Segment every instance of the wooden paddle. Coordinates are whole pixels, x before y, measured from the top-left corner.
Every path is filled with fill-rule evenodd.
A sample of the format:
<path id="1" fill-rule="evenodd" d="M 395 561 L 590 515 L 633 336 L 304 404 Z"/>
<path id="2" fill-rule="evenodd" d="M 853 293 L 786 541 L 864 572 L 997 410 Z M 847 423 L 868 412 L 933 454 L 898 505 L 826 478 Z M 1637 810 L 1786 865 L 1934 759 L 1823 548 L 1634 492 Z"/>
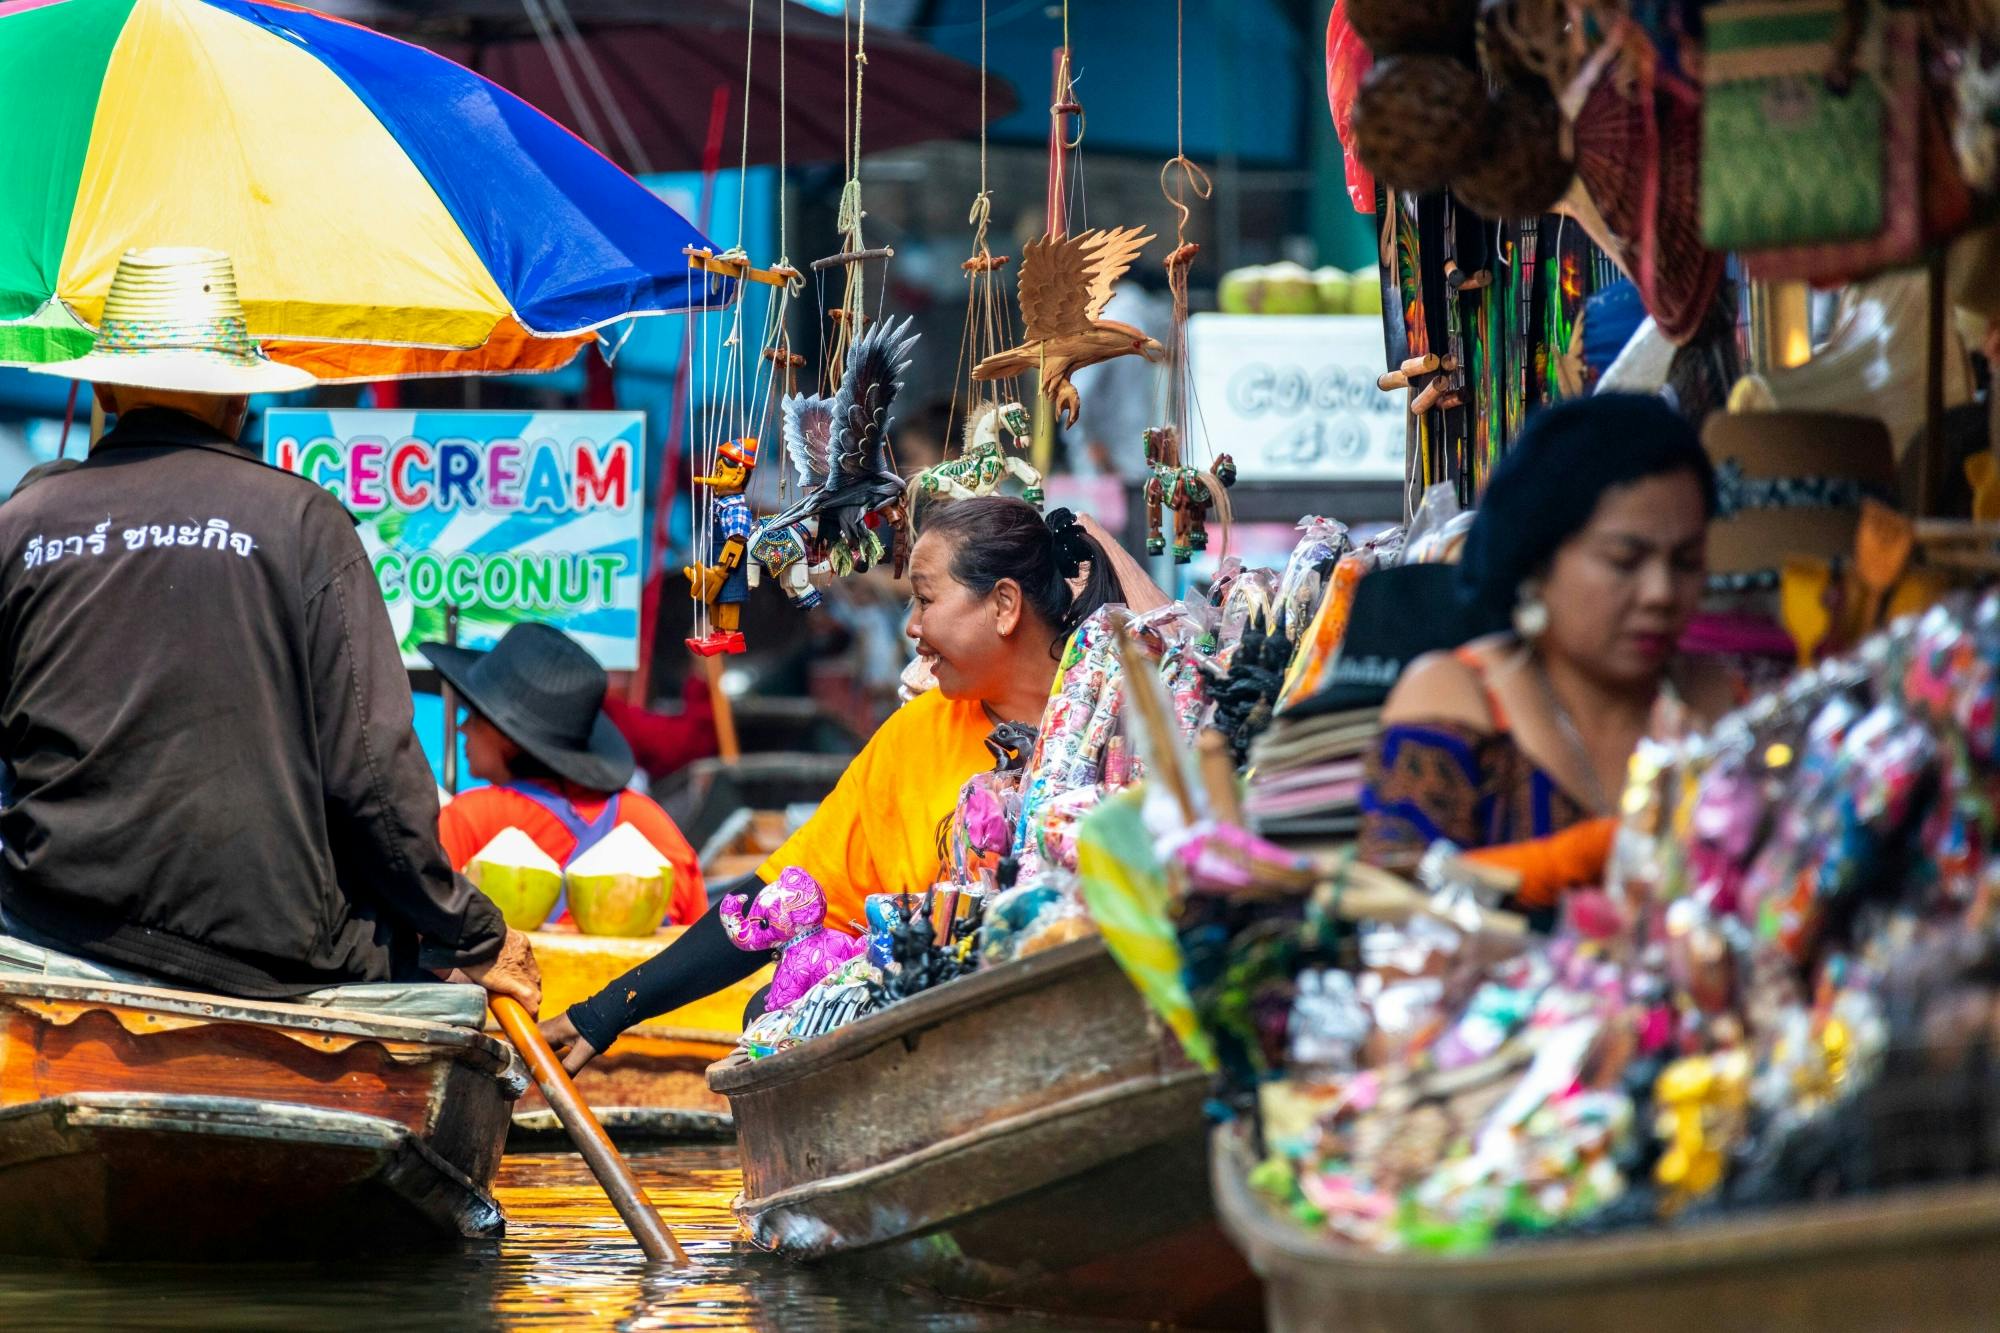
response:
<path id="1" fill-rule="evenodd" d="M 525 1008 L 509 996 L 492 996 L 491 1009 L 508 1038 L 527 1063 L 541 1091 L 620 1216 L 650 1261 L 686 1266 L 689 1259 L 662 1220 Z"/>

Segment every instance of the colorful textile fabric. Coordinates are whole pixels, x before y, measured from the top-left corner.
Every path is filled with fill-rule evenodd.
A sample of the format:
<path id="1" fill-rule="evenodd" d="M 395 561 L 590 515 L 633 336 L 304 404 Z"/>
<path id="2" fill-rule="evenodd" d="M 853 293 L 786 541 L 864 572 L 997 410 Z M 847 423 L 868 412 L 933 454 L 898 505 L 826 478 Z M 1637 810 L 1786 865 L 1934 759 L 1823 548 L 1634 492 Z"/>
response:
<path id="1" fill-rule="evenodd" d="M 731 289 L 706 290 L 682 249 L 708 245 L 698 231 L 638 182 L 540 112 L 471 71 L 417 47 L 296 6 L 247 0 L 0 0 L 0 83 L 19 110 L 0 139 L 0 362 L 59 362 L 88 352 L 118 258 L 127 248 L 165 245 L 210 247 L 232 256 L 253 336 L 275 357 L 332 381 L 555 368 L 569 361 L 603 326 L 628 317 L 727 302 Z"/>
<path id="2" fill-rule="evenodd" d="M 1466 850 L 1539 838 L 1585 820 L 1590 812 L 1524 754 L 1511 735 L 1482 732 L 1459 724 L 1434 722 L 1385 726 L 1370 758 L 1361 803 L 1360 855 L 1364 861 L 1393 870 L 1409 871 L 1433 842 L 1442 839 Z"/>

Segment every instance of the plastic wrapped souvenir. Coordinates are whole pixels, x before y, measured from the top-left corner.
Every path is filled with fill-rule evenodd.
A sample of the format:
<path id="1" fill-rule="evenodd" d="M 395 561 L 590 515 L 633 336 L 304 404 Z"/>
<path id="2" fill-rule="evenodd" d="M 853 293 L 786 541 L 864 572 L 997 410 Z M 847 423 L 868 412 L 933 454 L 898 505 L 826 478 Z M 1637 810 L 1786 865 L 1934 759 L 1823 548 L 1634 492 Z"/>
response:
<path id="1" fill-rule="evenodd" d="M 1310 696 L 1320 687 L 1326 669 L 1344 641 L 1349 614 L 1361 579 L 1379 567 L 1380 548 L 1373 543 L 1347 552 L 1337 560 L 1315 614 L 1301 638 L 1279 698 L 1280 709 L 1293 700 Z"/>
<path id="2" fill-rule="evenodd" d="M 946 833 L 946 867 L 954 883 L 967 886 L 984 885 L 997 874 L 1000 860 L 1011 852 L 1014 822 L 1021 802 L 1021 774 L 990 772 L 977 774 L 964 785 Z"/>
<path id="3" fill-rule="evenodd" d="M 1010 889 L 995 896 L 986 910 L 982 935 L 982 959 L 988 965 L 1008 961 L 1017 956 L 1021 940 L 1042 915 L 1052 912 L 1062 904 L 1063 894 L 1052 884 L 1037 882 Z"/>
<path id="4" fill-rule="evenodd" d="M 786 1008 L 768 1011 L 746 1027 L 741 1044 L 754 1058 L 763 1058 L 846 1025 L 877 1007 L 876 992 L 882 981 L 882 973 L 864 957 L 856 956 L 837 967 Z"/>
<path id="5" fill-rule="evenodd" d="M 1334 565 L 1349 549 L 1347 525 L 1316 515 L 1304 519 L 1297 525 L 1302 535 L 1291 552 L 1280 580 L 1278 595 L 1279 609 L 1289 625 L 1305 626 L 1322 599 L 1323 586 Z"/>

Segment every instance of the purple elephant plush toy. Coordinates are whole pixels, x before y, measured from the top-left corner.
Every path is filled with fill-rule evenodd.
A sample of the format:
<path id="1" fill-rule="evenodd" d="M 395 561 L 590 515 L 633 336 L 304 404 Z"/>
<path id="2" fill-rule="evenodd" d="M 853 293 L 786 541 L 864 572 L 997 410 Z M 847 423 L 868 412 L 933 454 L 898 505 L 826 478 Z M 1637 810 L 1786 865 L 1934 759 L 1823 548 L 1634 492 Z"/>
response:
<path id="1" fill-rule="evenodd" d="M 725 931 L 736 947 L 747 951 L 780 950 L 780 955 L 766 1001 L 767 1012 L 789 1006 L 843 962 L 863 951 L 864 942 L 824 926 L 827 904 L 823 889 L 809 873 L 794 866 L 783 871 L 778 880 L 764 887 L 752 901 L 747 895 L 734 894 L 724 897 L 718 910 Z"/>

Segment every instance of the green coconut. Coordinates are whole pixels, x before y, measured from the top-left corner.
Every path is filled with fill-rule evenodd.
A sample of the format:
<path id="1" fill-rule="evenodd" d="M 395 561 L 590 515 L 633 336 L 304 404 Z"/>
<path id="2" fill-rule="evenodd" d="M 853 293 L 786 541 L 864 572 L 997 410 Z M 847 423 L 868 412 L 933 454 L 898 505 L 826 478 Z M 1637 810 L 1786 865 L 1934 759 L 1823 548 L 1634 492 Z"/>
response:
<path id="1" fill-rule="evenodd" d="M 641 937 L 652 935 L 661 924 L 671 897 L 676 872 L 664 855 L 631 825 L 621 825 L 569 865 L 567 872 L 570 911 L 578 929 L 587 935 Z"/>
<path id="2" fill-rule="evenodd" d="M 1344 271 L 1334 266 L 1324 266 L 1315 270 L 1313 274 L 1318 295 L 1318 311 L 1324 314 L 1351 314 L 1352 302 L 1350 276 Z"/>
<path id="3" fill-rule="evenodd" d="M 563 871 L 524 831 L 511 826 L 495 836 L 466 866 L 465 875 L 500 908 L 509 927 L 523 931 L 535 931 L 545 922 L 563 892 Z"/>
<path id="4" fill-rule="evenodd" d="M 1351 313 L 1381 315 L 1383 308 L 1383 301 L 1379 269 L 1372 266 L 1366 269 L 1354 271 L 1350 276 Z"/>
<path id="5" fill-rule="evenodd" d="M 1279 315 L 1313 314 L 1319 310 L 1319 291 L 1313 274 L 1296 262 L 1282 261 L 1266 267 L 1264 291 L 1261 313 Z"/>
<path id="6" fill-rule="evenodd" d="M 1218 289 L 1218 306 L 1222 313 L 1240 315 L 1257 313 L 1262 303 L 1265 271 L 1262 266 L 1248 266 L 1226 272 L 1221 278 Z"/>

